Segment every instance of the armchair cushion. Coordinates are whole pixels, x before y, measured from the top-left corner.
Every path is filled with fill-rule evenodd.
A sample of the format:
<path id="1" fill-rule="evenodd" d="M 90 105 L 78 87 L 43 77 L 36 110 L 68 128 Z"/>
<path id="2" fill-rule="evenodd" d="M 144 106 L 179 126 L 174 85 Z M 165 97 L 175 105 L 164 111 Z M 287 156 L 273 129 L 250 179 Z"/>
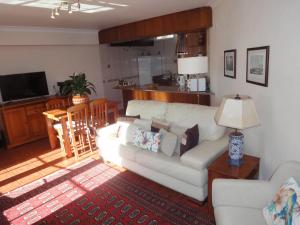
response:
<path id="1" fill-rule="evenodd" d="M 214 211 L 216 222 L 217 225 L 266 225 L 262 212 L 260 209 L 242 207 L 222 206 L 221 207 L 217 207 Z"/>
<path id="2" fill-rule="evenodd" d="M 216 179 L 213 181 L 212 198 L 213 205 L 216 209 L 216 207 L 230 206 L 235 207 L 241 207 L 254 208 L 259 209 L 262 213 L 262 208 L 271 200 L 277 190 L 270 183 L 266 181 L 252 180 L 225 179 Z"/>

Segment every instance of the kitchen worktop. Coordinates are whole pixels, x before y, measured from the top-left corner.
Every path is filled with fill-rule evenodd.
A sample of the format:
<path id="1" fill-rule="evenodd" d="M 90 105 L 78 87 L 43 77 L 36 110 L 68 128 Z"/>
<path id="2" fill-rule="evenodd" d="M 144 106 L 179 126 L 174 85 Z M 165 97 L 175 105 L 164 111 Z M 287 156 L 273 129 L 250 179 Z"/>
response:
<path id="1" fill-rule="evenodd" d="M 202 92 L 194 92 L 190 91 L 187 89 L 181 89 L 177 86 L 164 86 L 154 85 L 150 85 L 140 86 L 137 85 L 133 86 L 119 86 L 115 87 L 115 89 L 128 90 L 137 90 L 149 92 L 165 92 L 172 93 L 193 94 L 210 95 L 214 95 L 214 93 L 208 91 Z"/>
<path id="2" fill-rule="evenodd" d="M 122 90 L 123 98 L 124 109 L 126 110 L 128 101 L 133 100 L 153 100 L 167 102 L 185 103 L 205 105 L 210 105 L 210 96 L 215 94 L 211 92 L 192 92 L 186 89 L 181 89 L 176 86 L 169 86 L 147 85 L 144 86 L 118 86 L 114 88 L 117 89 Z"/>

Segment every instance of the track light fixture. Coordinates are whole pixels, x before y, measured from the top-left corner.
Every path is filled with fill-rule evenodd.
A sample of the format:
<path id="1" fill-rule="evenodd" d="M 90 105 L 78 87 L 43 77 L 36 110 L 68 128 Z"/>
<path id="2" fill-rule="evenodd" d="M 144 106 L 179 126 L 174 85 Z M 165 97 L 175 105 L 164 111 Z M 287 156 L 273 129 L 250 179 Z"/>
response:
<path id="1" fill-rule="evenodd" d="M 52 9 L 51 14 L 51 19 L 55 19 L 57 15 L 58 16 L 59 16 L 61 11 L 68 11 L 69 14 L 71 14 L 75 11 L 80 11 L 80 0 L 59 0 L 58 5 L 58 6 Z"/>

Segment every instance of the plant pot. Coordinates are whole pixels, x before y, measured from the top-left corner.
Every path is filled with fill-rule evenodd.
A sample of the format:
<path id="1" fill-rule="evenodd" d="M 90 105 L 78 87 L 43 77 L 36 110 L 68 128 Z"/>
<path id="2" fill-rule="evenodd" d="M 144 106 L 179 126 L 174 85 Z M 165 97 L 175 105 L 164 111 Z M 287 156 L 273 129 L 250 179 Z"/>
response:
<path id="1" fill-rule="evenodd" d="M 75 95 L 72 97 L 72 101 L 74 105 L 82 104 L 84 103 L 88 103 L 89 101 L 89 99 L 87 95 Z"/>

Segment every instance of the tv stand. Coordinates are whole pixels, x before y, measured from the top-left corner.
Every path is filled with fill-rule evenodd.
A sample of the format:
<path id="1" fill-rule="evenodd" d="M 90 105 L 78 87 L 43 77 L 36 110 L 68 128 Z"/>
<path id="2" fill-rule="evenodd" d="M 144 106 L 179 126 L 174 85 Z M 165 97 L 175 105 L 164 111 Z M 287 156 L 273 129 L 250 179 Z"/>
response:
<path id="1" fill-rule="evenodd" d="M 27 143 L 40 139 L 47 137 L 47 128 L 44 116 L 43 116 L 42 112 L 46 111 L 46 102 L 50 99 L 55 97 L 53 96 L 48 96 L 27 100 L 29 99 L 13 102 L 9 102 L 0 104 L 0 113 L 3 125 L 3 128 L 6 140 L 6 147 L 9 149 Z"/>

